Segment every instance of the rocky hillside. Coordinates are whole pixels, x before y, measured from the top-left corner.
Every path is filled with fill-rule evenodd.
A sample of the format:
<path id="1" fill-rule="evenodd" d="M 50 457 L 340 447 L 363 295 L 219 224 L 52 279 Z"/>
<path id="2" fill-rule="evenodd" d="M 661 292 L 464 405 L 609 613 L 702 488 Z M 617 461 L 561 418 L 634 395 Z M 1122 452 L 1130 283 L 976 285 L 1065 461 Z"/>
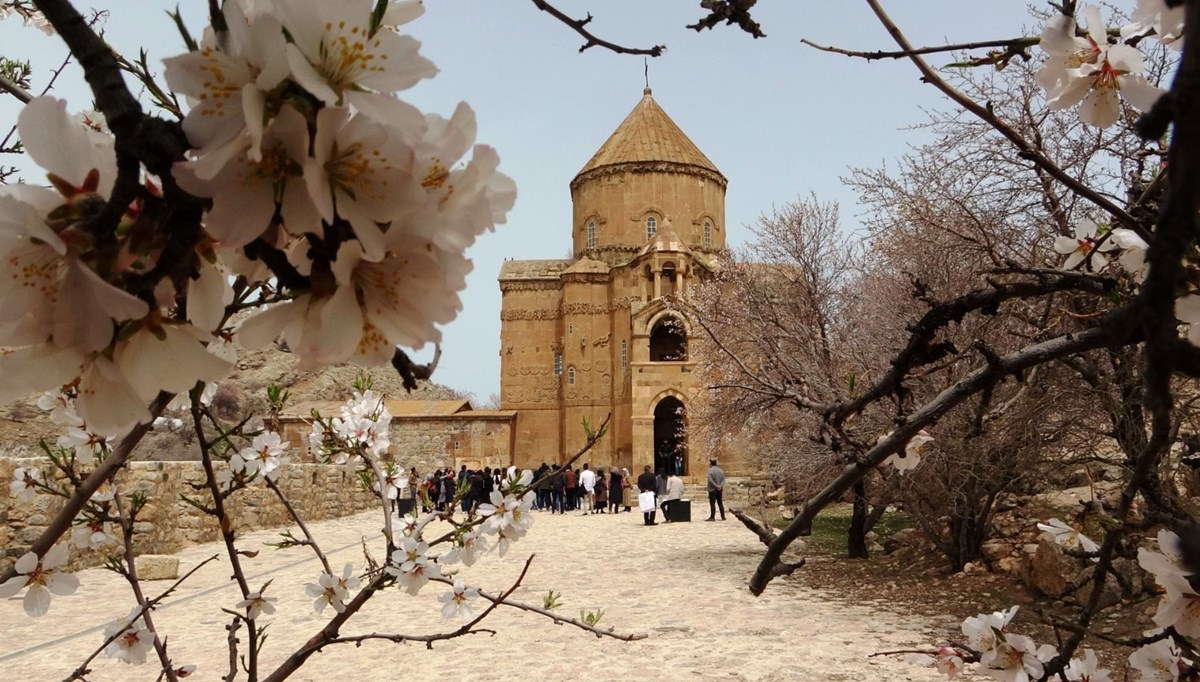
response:
<path id="1" fill-rule="evenodd" d="M 220 384 L 213 406 L 223 417 L 232 418 L 251 412 L 261 413 L 266 405 L 266 387 L 272 383 L 289 389 L 291 404 L 320 400 L 339 400 L 350 396 L 359 368 L 347 365 L 310 371 L 299 369 L 297 357 L 274 347 L 262 350 L 242 352 L 235 372 Z M 40 437 L 54 442 L 61 430 L 48 420 L 36 404 L 37 395 L 28 399 L 0 406 L 0 455 L 20 456 L 35 453 Z M 192 459 L 197 456 L 189 446 L 192 436 L 189 429 L 172 429 L 169 425 L 158 427 L 147 438 L 136 459 Z M 450 399 L 467 397 L 462 392 L 430 382 L 422 382 L 416 391 L 407 394 L 398 375 L 390 366 L 372 370 L 374 389 L 390 397 L 405 399 Z M 163 415 L 183 417 L 187 415 Z"/>

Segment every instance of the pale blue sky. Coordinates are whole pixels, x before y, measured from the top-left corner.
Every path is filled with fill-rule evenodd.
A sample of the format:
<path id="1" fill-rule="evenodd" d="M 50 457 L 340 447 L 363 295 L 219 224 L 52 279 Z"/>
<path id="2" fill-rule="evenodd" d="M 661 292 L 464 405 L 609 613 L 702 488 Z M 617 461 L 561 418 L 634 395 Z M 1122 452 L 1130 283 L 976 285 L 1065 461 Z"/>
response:
<path id="1" fill-rule="evenodd" d="M 895 49 L 865 3 L 854 0 L 765 0 L 754 10 L 768 37 L 756 40 L 732 26 L 698 34 L 683 27 L 702 14 L 695 0 L 559 0 L 556 6 L 573 16 L 596 15 L 589 28 L 606 39 L 633 46 L 668 45 L 665 56 L 650 60 L 650 82 L 656 100 L 729 179 L 726 214 L 731 246 L 748 237 L 744 226 L 774 207 L 814 191 L 822 199 L 839 201 L 848 230 L 856 226 L 855 197 L 838 180 L 850 166 L 877 166 L 904 153 L 922 134 L 905 128 L 925 120 L 921 109 L 945 105 L 908 62 L 866 62 L 801 46 L 800 38 L 858 49 Z M 423 52 L 442 72 L 403 95 L 419 107 L 447 115 L 465 99 L 479 118 L 479 140 L 499 149 L 502 170 L 517 180 L 518 200 L 506 226 L 481 238 L 469 253 L 475 263 L 458 320 L 444 329 L 443 360 L 434 380 L 475 394 L 480 402 L 499 389 L 499 293 L 496 280 L 503 259 L 564 258 L 570 248 L 570 181 L 642 96 L 643 58 L 617 55 L 595 48 L 578 54 L 582 39 L 525 0 L 426 0 L 426 15 L 406 28 L 424 42 Z M 1023 2 L 1011 0 L 890 0 L 887 10 L 915 44 L 958 42 L 1016 36 L 1033 23 Z M 165 13 L 177 0 L 110 0 L 77 5 L 111 10 L 106 29 L 109 41 L 132 57 L 144 45 L 154 63 L 181 50 L 181 43 Z M 61 43 L 10 19 L 0 23 L 0 45 L 5 56 L 30 58 L 39 86 L 65 53 Z M 89 107 L 90 98 L 73 66 L 57 92 L 71 100 L 73 110 Z M 203 26 L 205 0 L 179 0 L 194 34 Z M 7 132 L 17 110 L 8 97 L 0 101 L 0 121 Z"/>

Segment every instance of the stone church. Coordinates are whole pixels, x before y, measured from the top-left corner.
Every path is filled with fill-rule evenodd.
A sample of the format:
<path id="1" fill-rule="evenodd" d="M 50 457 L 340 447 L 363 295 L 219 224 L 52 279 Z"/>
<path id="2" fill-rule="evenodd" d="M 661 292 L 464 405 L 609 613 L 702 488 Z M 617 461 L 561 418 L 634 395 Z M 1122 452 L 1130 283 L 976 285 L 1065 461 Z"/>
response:
<path id="1" fill-rule="evenodd" d="M 610 432 L 586 458 L 595 465 L 628 467 L 636 473 L 646 463 L 659 470 L 681 455 L 686 476 L 703 476 L 709 454 L 687 440 L 687 424 L 701 390 L 689 352 L 689 322 L 668 307 L 670 297 L 685 295 L 689 286 L 712 272 L 715 253 L 725 248 L 725 196 L 727 179 L 660 107 L 647 87 L 641 100 L 570 183 L 573 205 L 571 228 L 573 259 L 505 261 L 501 271 L 501 409 L 516 412 L 512 453 L 518 467 L 558 462 L 575 453 L 584 441 L 583 418 L 596 426 L 611 412 Z"/>

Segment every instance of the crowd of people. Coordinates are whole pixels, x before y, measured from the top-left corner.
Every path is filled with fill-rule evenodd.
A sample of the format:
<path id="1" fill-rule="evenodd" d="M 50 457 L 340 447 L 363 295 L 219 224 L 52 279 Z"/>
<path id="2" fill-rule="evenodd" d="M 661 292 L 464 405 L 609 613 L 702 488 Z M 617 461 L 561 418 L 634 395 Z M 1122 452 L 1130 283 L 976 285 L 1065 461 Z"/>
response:
<path id="1" fill-rule="evenodd" d="M 578 468 L 543 463 L 533 472 L 534 510 L 563 514 L 580 511 L 583 515 L 630 512 L 635 499 L 632 490 L 635 485 L 638 491 L 636 501 L 646 525 L 657 525 L 656 514 L 661 510 L 667 523 L 677 520 L 672 518 L 673 503 L 683 498 L 684 488 L 680 467 L 672 467 L 669 472 L 653 473 L 648 464 L 634 482 L 627 468 L 592 467 L 587 463 Z M 422 479 L 415 468 L 410 469 L 407 479 L 407 495 L 425 514 L 433 511 L 454 513 L 458 508 L 465 512 L 489 501 L 492 492 L 502 488 L 506 478 L 516 475 L 516 467 L 474 470 L 463 464 L 457 472 L 451 468 L 437 470 Z M 724 474 L 714 458 L 710 463 L 706 484 L 710 507 L 709 521 L 714 521 L 719 507 L 721 521 L 726 519 L 723 502 Z"/>

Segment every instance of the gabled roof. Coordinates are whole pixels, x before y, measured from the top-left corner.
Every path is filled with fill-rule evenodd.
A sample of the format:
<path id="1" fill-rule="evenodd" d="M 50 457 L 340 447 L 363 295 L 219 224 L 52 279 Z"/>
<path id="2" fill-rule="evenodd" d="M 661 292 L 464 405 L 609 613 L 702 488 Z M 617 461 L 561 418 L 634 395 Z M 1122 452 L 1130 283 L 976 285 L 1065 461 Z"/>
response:
<path id="1" fill-rule="evenodd" d="M 562 272 L 565 274 L 605 274 L 609 272 L 610 268 L 607 264 L 601 261 L 589 258 L 585 256 L 581 258 L 572 265 Z"/>
<path id="2" fill-rule="evenodd" d="M 639 256 L 654 252 L 681 252 L 691 255 L 692 251 L 683 241 L 674 230 L 671 226 L 669 222 L 664 221 L 663 227 L 658 230 L 655 235 L 640 251 Z"/>
<path id="3" fill-rule="evenodd" d="M 571 259 L 542 259 L 540 260 L 507 260 L 503 262 L 498 279 L 501 281 L 518 280 L 549 279 L 557 279 L 562 272 L 575 262 Z"/>
<path id="4" fill-rule="evenodd" d="M 684 133 L 656 102 L 651 95 L 651 89 L 645 88 L 643 97 L 621 124 L 577 175 L 576 179 L 588 172 L 601 167 L 620 164 L 665 162 L 697 167 L 721 175 L 715 166 Z"/>

